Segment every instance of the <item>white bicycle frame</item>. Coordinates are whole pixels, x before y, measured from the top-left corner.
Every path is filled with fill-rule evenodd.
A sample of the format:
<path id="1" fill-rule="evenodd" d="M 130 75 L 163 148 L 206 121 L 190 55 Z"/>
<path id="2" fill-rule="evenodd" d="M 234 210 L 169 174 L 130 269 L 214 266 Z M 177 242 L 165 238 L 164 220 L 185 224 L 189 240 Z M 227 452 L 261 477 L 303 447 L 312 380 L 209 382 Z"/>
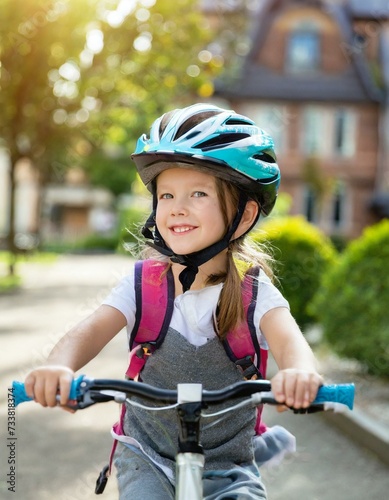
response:
<path id="1" fill-rule="evenodd" d="M 175 496 L 176 500 L 203 500 L 203 487 L 202 478 L 204 466 L 204 455 L 197 453 L 192 453 L 187 452 L 183 453 L 179 453 L 176 458 L 176 492 Z"/>
<path id="2" fill-rule="evenodd" d="M 202 480 L 204 465 L 204 455 L 198 452 L 184 451 L 180 451 L 176 457 L 176 492 L 175 496 L 176 500 L 203 500 L 203 485 Z M 178 390 L 178 397 L 177 401 L 179 405 L 190 403 L 196 403 L 201 404 L 202 396 L 202 384 L 179 384 L 177 388 Z"/>

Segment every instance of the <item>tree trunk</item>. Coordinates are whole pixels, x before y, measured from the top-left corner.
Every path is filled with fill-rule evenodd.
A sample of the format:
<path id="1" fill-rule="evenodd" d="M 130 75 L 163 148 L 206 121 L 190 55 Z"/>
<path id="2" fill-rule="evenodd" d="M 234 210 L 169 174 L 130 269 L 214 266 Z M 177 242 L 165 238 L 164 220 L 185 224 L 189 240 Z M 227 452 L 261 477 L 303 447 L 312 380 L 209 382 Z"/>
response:
<path id="1" fill-rule="evenodd" d="M 15 244 L 15 240 L 16 230 L 15 226 L 16 216 L 15 218 L 16 212 L 15 200 L 16 188 L 16 164 L 19 158 L 18 155 L 11 154 L 10 162 L 11 162 L 9 173 L 10 185 L 9 210 L 9 218 L 8 225 L 9 229 L 7 239 L 7 248 L 9 252 L 9 259 L 8 274 L 11 276 L 15 275 L 17 258 L 17 248 Z"/>

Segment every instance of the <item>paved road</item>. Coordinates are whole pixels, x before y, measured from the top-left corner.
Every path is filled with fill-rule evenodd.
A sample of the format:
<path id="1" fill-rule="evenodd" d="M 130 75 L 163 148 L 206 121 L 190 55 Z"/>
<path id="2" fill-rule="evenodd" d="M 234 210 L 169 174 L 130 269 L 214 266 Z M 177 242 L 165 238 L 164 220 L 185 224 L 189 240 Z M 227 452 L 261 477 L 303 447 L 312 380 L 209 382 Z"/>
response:
<path id="1" fill-rule="evenodd" d="M 1 374 L 0 409 L 1 421 L 5 423 L 7 411 L 7 389 L 12 379 L 23 379 L 25 374 L 32 366 L 43 362 L 53 344 L 67 329 L 86 315 L 96 306 L 132 263 L 129 259 L 120 256 L 62 257 L 53 265 L 30 265 L 25 270 L 25 288 L 21 293 L 0 298 L 0 360 Z M 112 404 L 99 406 L 73 415 L 57 409 L 45 409 L 33 404 L 26 404 L 19 407 L 17 414 L 16 445 L 16 493 L 8 492 L 7 476 L 11 467 L 6 462 L 11 452 L 7 445 L 7 430 L 4 423 L 1 428 L 1 472 L 0 497 L 24 500 L 90 500 L 96 498 L 92 491 L 98 471 L 106 461 L 111 442 L 108 428 L 117 417 L 117 407 Z M 286 499 L 293 500 L 356 500 L 361 499 L 384 500 L 389 496 L 389 470 L 367 451 L 356 446 L 319 416 L 296 416 L 290 413 L 280 415 L 271 409 L 266 409 L 267 423 L 283 423 L 297 436 L 299 452 L 278 466 L 263 472 L 270 500 Z M 126 363 L 125 336 L 123 332 L 82 372 L 101 377 L 122 377 Z M 112 477 L 102 498 L 106 500 L 117 500 L 116 480 Z"/>

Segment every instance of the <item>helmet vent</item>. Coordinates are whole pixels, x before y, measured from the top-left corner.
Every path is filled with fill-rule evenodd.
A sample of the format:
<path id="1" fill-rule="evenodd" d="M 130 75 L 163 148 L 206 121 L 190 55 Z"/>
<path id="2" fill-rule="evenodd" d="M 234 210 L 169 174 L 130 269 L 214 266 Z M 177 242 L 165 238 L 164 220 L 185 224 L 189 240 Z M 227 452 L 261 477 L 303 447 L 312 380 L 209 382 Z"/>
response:
<path id="1" fill-rule="evenodd" d="M 269 163 L 276 163 L 276 160 L 272 155 L 265 151 L 253 155 L 254 160 L 255 159 Z"/>
<path id="2" fill-rule="evenodd" d="M 210 111 L 206 111 L 204 112 L 198 113 L 192 116 L 183 122 L 177 131 L 176 136 L 175 134 L 174 140 L 178 139 L 200 123 L 215 115 L 220 114 L 220 112 Z"/>
<path id="3" fill-rule="evenodd" d="M 225 123 L 225 125 L 232 125 L 232 126 L 245 124 L 251 126 L 253 125 L 253 123 L 247 120 L 234 118 L 229 118 Z"/>
<path id="4" fill-rule="evenodd" d="M 231 134 L 221 134 L 218 136 L 203 142 L 203 143 L 197 145 L 200 149 L 205 150 L 210 150 L 222 146 L 226 146 L 251 136 L 249 134 L 241 133 L 233 133 Z"/>

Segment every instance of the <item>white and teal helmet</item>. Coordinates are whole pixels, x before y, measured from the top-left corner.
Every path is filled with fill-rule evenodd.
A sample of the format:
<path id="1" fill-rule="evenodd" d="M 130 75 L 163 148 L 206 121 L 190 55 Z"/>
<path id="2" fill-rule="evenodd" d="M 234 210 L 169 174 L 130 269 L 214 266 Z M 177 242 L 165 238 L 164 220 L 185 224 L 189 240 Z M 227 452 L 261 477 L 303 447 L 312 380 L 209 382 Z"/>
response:
<path id="1" fill-rule="evenodd" d="M 159 173 L 166 169 L 176 167 L 195 168 L 232 182 L 250 197 L 258 202 L 262 215 L 269 215 L 276 201 L 280 178 L 280 172 L 276 159 L 273 140 L 266 132 L 256 126 L 252 120 L 231 110 L 226 110 L 210 104 L 197 104 L 184 108 L 171 111 L 163 115 L 152 124 L 149 136 L 144 135 L 139 138 L 132 158 L 136 165 L 140 176 L 146 186 L 150 186 Z"/>
<path id="2" fill-rule="evenodd" d="M 191 287 L 200 266 L 228 247 L 239 224 L 248 200 L 253 199 L 259 204 L 259 212 L 266 216 L 271 212 L 276 200 L 280 179 L 280 172 L 276 160 L 273 141 L 267 133 L 257 127 L 252 120 L 231 110 L 225 110 L 209 104 L 196 104 L 186 108 L 173 110 L 163 115 L 152 124 L 149 137 L 145 135 L 139 138 L 136 149 L 132 157 L 144 184 L 154 193 L 153 202 L 153 210 L 142 231 L 144 236 L 154 241 L 150 245 L 163 254 L 169 256 L 170 260 L 186 266 L 179 276 L 184 292 Z M 153 182 L 161 171 L 176 167 L 185 168 L 194 168 L 221 178 L 232 183 L 239 188 L 239 201 L 234 219 L 222 239 L 199 251 L 186 255 L 175 254 L 165 243 L 155 224 L 155 213 L 157 205 Z"/>

